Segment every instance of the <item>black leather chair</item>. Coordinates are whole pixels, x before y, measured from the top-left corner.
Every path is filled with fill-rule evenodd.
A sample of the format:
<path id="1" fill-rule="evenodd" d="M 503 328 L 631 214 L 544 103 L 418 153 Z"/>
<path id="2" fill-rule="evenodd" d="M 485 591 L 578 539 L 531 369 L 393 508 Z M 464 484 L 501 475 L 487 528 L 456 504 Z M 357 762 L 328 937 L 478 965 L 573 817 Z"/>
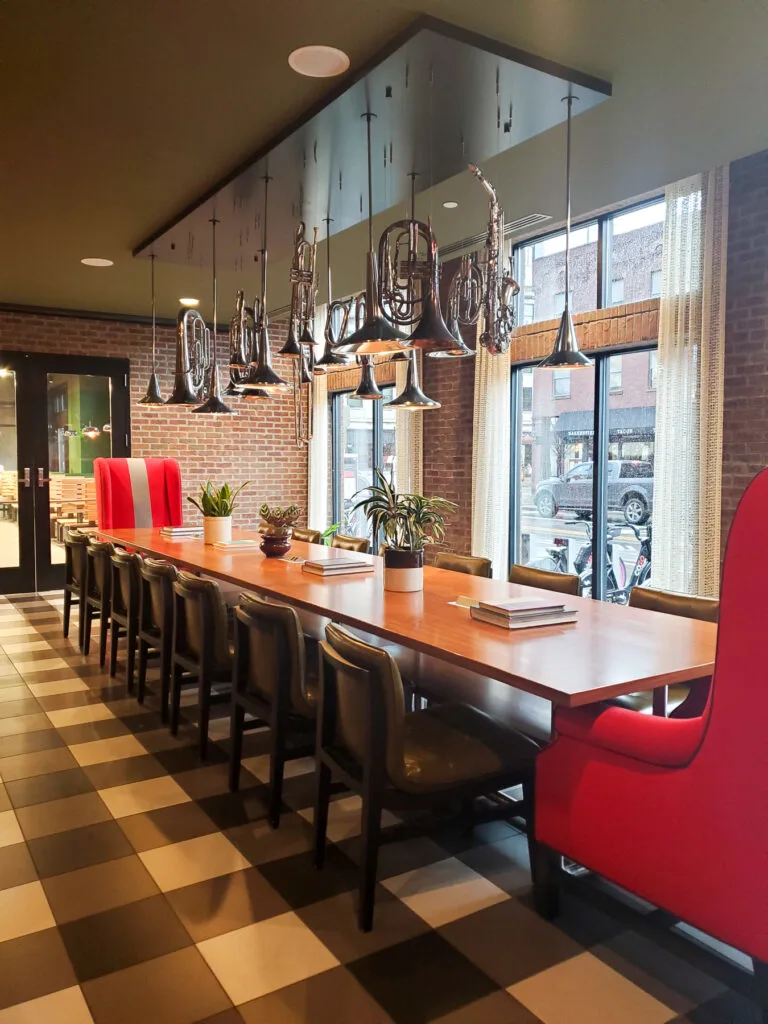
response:
<path id="1" fill-rule="evenodd" d="M 253 594 L 243 594 L 235 614 L 235 669 L 231 713 L 230 790 L 238 790 L 246 712 L 255 718 L 254 726 L 269 725 L 271 730 L 269 820 L 273 828 L 279 827 L 284 766 L 286 760 L 314 754 L 317 698 L 317 676 L 308 669 L 304 635 L 296 610 L 288 605 L 267 601 Z"/>
<path id="2" fill-rule="evenodd" d="M 118 641 L 121 634 L 126 638 L 126 676 L 128 693 L 134 693 L 134 670 L 138 629 L 140 594 L 140 567 L 142 559 L 139 554 L 116 550 L 111 559 L 110 657 L 109 676 L 115 678 L 117 665 Z"/>
<path id="3" fill-rule="evenodd" d="M 435 567 L 461 573 L 487 578 L 491 578 L 492 572 L 492 563 L 490 559 L 478 556 L 464 556 L 446 552 L 439 552 L 435 559 Z"/>
<path id="4" fill-rule="evenodd" d="M 170 563 L 162 560 L 146 558 L 140 568 L 140 594 L 138 640 L 138 702 L 144 703 L 146 691 L 147 664 L 150 653 L 158 653 L 160 665 L 160 701 L 162 721 L 167 723 L 170 688 L 173 635 L 173 623 L 174 601 L 173 585 L 178 573 L 176 567 Z"/>
<path id="5" fill-rule="evenodd" d="M 576 575 L 559 573 L 516 564 L 511 567 L 509 575 L 509 582 L 511 583 L 540 588 L 572 596 L 579 596 L 580 588 L 580 578 Z"/>
<path id="6" fill-rule="evenodd" d="M 106 663 L 107 639 L 109 628 L 111 601 L 111 558 L 115 550 L 111 543 L 89 539 L 87 547 L 85 599 L 81 607 L 81 614 L 83 618 L 82 649 L 86 657 L 90 652 L 91 631 L 93 618 L 98 618 L 100 623 L 99 642 L 99 664 L 102 668 Z"/>
<path id="7" fill-rule="evenodd" d="M 71 607 L 74 602 L 79 608 L 78 645 L 82 651 L 85 618 L 83 610 L 84 602 L 85 583 L 87 571 L 87 555 L 88 535 L 76 530 L 72 529 L 67 531 L 65 538 L 65 570 L 63 624 L 63 635 L 66 639 L 69 634 Z"/>

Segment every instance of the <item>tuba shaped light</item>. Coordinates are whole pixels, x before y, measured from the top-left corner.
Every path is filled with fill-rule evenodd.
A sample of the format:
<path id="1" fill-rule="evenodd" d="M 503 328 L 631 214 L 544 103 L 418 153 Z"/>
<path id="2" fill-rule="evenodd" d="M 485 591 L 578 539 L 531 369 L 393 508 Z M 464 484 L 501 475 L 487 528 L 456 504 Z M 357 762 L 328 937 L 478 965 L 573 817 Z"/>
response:
<path id="1" fill-rule="evenodd" d="M 334 337 L 333 318 L 339 306 L 334 304 L 332 297 L 331 257 L 330 242 L 330 224 L 332 220 L 329 216 L 325 218 L 326 228 L 327 293 L 326 321 L 324 329 L 324 336 L 325 342 L 322 356 L 314 362 L 313 372 L 317 374 L 326 373 L 328 366 L 335 366 L 348 365 L 350 359 L 334 351 L 335 338 Z M 338 336 L 341 340 L 345 335 L 350 312 L 349 304 L 342 304 L 342 320 Z"/>
<path id="2" fill-rule="evenodd" d="M 375 377 L 373 356 L 364 355 L 360 357 L 361 363 L 361 376 L 360 383 L 352 396 L 360 399 L 377 401 L 383 399 L 383 394 L 378 387 Z"/>
<path id="3" fill-rule="evenodd" d="M 165 404 L 161 394 L 158 375 L 156 368 L 156 312 L 155 289 L 155 264 L 156 256 L 153 252 L 150 256 L 151 270 L 151 305 L 152 327 L 152 370 L 145 395 L 138 403 L 149 406 L 159 406 Z"/>
<path id="4" fill-rule="evenodd" d="M 217 322 L 217 286 L 216 263 L 216 228 L 217 220 L 214 215 L 211 219 L 212 229 L 212 269 L 213 287 L 212 291 L 213 311 L 213 328 L 211 340 L 211 353 L 210 384 L 208 390 L 208 396 L 203 404 L 192 410 L 194 414 L 215 415 L 235 415 L 234 411 L 223 401 L 220 395 L 218 365 L 216 354 Z"/>
<path id="5" fill-rule="evenodd" d="M 566 182 L 566 211 L 564 307 L 552 352 L 537 365 L 541 368 L 567 368 L 576 369 L 592 366 L 592 360 L 580 351 L 569 307 L 570 236 L 571 228 L 571 129 L 573 96 L 569 89 L 569 95 L 564 98 L 567 103 Z"/>
<path id="6" fill-rule="evenodd" d="M 426 396 L 421 389 L 419 381 L 418 356 L 416 351 L 410 351 L 407 356 L 408 360 L 407 373 L 405 385 L 401 394 L 387 404 L 387 406 L 409 411 L 420 411 L 441 408 L 440 403 Z"/>

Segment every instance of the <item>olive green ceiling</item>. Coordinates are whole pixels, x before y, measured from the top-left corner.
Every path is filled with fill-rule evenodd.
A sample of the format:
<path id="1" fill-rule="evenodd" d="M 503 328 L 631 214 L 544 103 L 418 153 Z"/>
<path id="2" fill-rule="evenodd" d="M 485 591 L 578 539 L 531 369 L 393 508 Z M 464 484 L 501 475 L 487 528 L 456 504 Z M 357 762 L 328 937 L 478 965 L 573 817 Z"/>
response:
<path id="1" fill-rule="evenodd" d="M 612 82 L 613 98 L 581 116 L 574 137 L 574 207 L 577 214 L 663 187 L 666 182 L 768 146 L 768 124 L 764 112 L 768 9 L 756 0 L 727 4 L 713 0 L 480 0 L 323 0 L 0 0 L 0 238 L 0 303 L 145 314 L 148 304 L 148 266 L 130 255 L 133 247 L 324 94 L 330 83 L 298 77 L 287 67 L 287 54 L 299 45 L 323 41 L 348 51 L 355 69 L 422 11 Z M 563 132 L 560 126 L 492 160 L 484 169 L 497 186 L 509 220 L 535 211 L 562 219 Z M 487 217 L 484 196 L 467 174 L 433 188 L 424 201 L 442 245 L 481 231 Z M 205 312 L 210 289 L 208 272 L 163 264 L 157 268 L 160 313 L 173 316 L 180 295 L 199 295 Z M 339 293 L 360 287 L 365 230 L 357 226 L 335 237 L 334 275 Z M 228 297 L 242 283 L 252 292 L 254 283 L 227 272 L 220 281 L 221 317 L 228 312 Z M 287 266 L 273 266 L 271 302 L 286 300 Z M 115 266 L 101 271 L 80 265 L 83 256 L 107 256 Z M 449 213 L 440 206 L 444 198 L 458 199 L 459 208 Z"/>

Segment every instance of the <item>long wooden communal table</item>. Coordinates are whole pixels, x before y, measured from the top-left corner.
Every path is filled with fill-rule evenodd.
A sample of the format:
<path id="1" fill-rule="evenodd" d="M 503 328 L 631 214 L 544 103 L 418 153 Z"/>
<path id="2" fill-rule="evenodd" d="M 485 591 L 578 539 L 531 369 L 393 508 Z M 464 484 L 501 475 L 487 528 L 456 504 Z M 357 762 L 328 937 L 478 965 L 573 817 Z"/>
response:
<path id="1" fill-rule="evenodd" d="M 305 610 L 366 631 L 422 653 L 539 696 L 559 705 L 578 706 L 625 694 L 705 677 L 714 669 L 717 625 L 580 598 L 566 598 L 568 605 L 576 605 L 580 616 L 575 624 L 510 631 L 470 619 L 468 609 L 453 604 L 460 594 L 488 601 L 523 596 L 551 598 L 552 593 L 425 566 L 423 592 L 404 594 L 383 591 L 382 560 L 374 555 L 375 573 L 322 579 L 304 572 L 298 563 L 264 557 L 258 549 L 229 552 L 205 546 L 202 540 L 168 540 L 156 529 L 113 529 L 99 532 L 103 539 L 164 559 L 206 575 L 284 601 Z M 302 557 L 327 557 L 329 552 L 349 556 L 347 552 L 294 541 L 290 553 Z M 235 538 L 259 538 L 257 533 L 235 530 Z"/>

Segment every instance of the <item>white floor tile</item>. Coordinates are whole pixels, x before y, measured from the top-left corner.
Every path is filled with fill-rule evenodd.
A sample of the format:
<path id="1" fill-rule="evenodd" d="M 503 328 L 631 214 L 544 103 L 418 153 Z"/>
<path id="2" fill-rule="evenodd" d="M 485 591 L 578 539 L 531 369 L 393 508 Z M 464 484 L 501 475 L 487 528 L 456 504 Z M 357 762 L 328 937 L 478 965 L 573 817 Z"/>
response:
<path id="1" fill-rule="evenodd" d="M 507 893 L 457 859 L 449 858 L 430 865 L 383 880 L 382 885 L 395 895 L 434 929 L 511 898 Z"/>
<path id="2" fill-rule="evenodd" d="M 0 1010 L 0 1024 L 64 1024 L 93 1024 L 93 1019 L 79 986 L 75 986 L 39 998 Z"/>

